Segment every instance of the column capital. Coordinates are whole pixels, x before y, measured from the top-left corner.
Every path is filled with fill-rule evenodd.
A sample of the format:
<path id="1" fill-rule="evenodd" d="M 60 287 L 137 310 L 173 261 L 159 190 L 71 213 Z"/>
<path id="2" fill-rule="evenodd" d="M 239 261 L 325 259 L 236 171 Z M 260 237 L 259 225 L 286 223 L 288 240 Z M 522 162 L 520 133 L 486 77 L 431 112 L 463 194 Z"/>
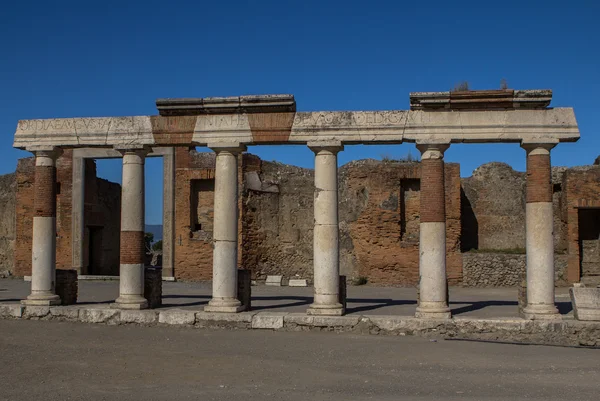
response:
<path id="1" fill-rule="evenodd" d="M 424 142 L 417 141 L 416 145 L 417 149 L 421 152 L 421 160 L 428 159 L 443 159 L 444 153 L 450 146 L 450 142 L 436 143 L 428 142 L 422 141 Z"/>
<path id="2" fill-rule="evenodd" d="M 339 152 L 344 150 L 344 147 L 341 141 L 312 141 L 307 143 L 307 145 L 313 152 L 317 153 L 321 151 L 328 151 L 335 154 Z"/>
<path id="3" fill-rule="evenodd" d="M 55 161 L 63 152 L 62 148 L 52 146 L 35 145 L 26 147 L 27 151 L 32 153 L 37 157 L 49 158 Z"/>
<path id="4" fill-rule="evenodd" d="M 236 155 L 243 152 L 247 150 L 246 145 L 236 142 L 228 142 L 230 143 L 224 142 L 226 143 L 208 143 L 208 147 L 218 155 L 219 153 L 224 152 L 230 153 Z"/>
<path id="5" fill-rule="evenodd" d="M 115 144 L 114 149 L 123 155 L 129 154 L 133 154 L 137 155 L 141 157 L 145 157 L 151 150 L 150 146 L 142 145 L 135 145 L 121 144 L 116 146 Z"/>
<path id="6" fill-rule="evenodd" d="M 539 142 L 528 140 L 523 140 L 520 146 L 525 149 L 528 155 L 550 155 L 550 150 L 554 148 L 558 144 L 559 140 L 546 140 L 543 142 Z"/>

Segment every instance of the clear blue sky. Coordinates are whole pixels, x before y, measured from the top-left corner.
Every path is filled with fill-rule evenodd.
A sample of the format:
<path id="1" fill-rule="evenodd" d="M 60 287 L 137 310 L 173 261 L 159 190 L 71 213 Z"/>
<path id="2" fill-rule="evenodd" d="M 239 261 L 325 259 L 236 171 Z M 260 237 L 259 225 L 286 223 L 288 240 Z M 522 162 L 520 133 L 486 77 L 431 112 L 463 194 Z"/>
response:
<path id="1" fill-rule="evenodd" d="M 574 106 L 582 137 L 577 144 L 560 144 L 553 152 L 553 165 L 590 164 L 600 153 L 600 22 L 600 1 L 512 1 L 492 2 L 472 1 L 235 1 L 54 1 L 4 2 L 0 11 L 0 174 L 13 172 L 18 158 L 29 155 L 10 146 L 18 119 L 87 116 L 156 115 L 154 100 L 160 97 L 195 97 L 274 93 L 294 93 L 299 111 L 408 109 L 410 91 L 446 91 L 465 79 L 473 89 L 498 88 L 502 77 L 515 89 L 549 88 L 554 90 L 553 106 Z M 524 170 L 525 153 L 517 144 L 505 145 L 453 145 L 446 153 L 446 161 L 461 162 L 462 176 L 467 176 L 480 164 L 494 160 L 507 162 L 517 169 Z M 149 160 L 147 171 L 147 223 L 161 222 L 161 160 Z M 313 155 L 306 147 L 257 147 L 249 149 L 265 159 L 312 167 Z M 397 146 L 348 146 L 340 156 L 340 164 L 359 158 L 417 154 L 413 144 Z M 120 162 L 99 162 L 101 176 L 120 182 Z"/>

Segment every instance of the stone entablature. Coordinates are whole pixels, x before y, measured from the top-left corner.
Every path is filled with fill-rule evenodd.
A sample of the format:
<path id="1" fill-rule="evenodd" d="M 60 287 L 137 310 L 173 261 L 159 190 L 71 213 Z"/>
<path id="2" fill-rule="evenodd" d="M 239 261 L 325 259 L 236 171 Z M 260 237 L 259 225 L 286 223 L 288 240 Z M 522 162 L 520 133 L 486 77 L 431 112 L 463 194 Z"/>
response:
<path id="1" fill-rule="evenodd" d="M 268 144 L 304 144 L 314 141 L 339 141 L 343 144 L 370 143 L 435 142 L 453 143 L 520 142 L 524 140 L 535 142 L 570 142 L 579 139 L 579 132 L 573 108 L 555 108 L 539 110 L 461 111 L 444 112 L 416 111 L 342 111 L 207 115 L 166 117 L 160 116 L 107 117 L 20 120 L 15 133 L 14 147 L 24 149 L 36 145 L 67 147 L 107 147 L 128 145 L 167 146 L 204 146 L 221 143 L 237 143 L 247 145 Z"/>

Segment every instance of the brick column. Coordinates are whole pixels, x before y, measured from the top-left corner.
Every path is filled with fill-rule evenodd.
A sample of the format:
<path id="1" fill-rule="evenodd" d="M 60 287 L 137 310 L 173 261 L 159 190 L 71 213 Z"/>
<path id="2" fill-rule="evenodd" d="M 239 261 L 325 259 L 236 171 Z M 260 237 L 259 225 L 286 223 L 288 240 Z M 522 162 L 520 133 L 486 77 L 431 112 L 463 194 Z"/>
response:
<path id="1" fill-rule="evenodd" d="M 32 248 L 32 267 L 31 294 L 22 303 L 26 305 L 60 305 L 61 301 L 55 291 L 56 259 L 56 161 L 62 150 L 52 147 L 36 147 L 28 150 L 35 154 L 34 210 Z"/>
<path id="2" fill-rule="evenodd" d="M 444 165 L 443 156 L 449 144 L 418 144 L 417 147 L 421 153 L 420 210 L 420 260 L 420 290 L 419 303 L 416 310 L 416 317 L 425 318 L 450 318 L 451 314 L 447 300 L 446 251 L 446 224 L 445 201 Z"/>
<path id="3" fill-rule="evenodd" d="M 148 307 L 147 301 L 144 297 L 144 273 L 145 247 L 144 243 L 145 223 L 144 184 L 144 173 L 145 157 L 148 152 L 145 148 L 119 148 L 123 156 L 122 183 L 121 210 L 120 266 L 120 295 L 112 306 L 122 309 L 144 309 Z"/>
<path id="4" fill-rule="evenodd" d="M 203 310 L 211 312 L 228 312 L 233 313 L 242 311 L 243 307 L 237 297 L 237 268 L 238 232 L 238 154 L 245 150 L 244 146 L 238 144 L 228 145 L 208 145 L 216 154 L 215 185 L 214 197 L 213 256 L 212 300 Z"/>
<path id="5" fill-rule="evenodd" d="M 526 236 L 527 270 L 527 306 L 523 309 L 524 318 L 529 319 L 551 319 L 560 317 L 554 302 L 554 254 L 553 231 L 553 215 L 551 173 L 550 151 L 556 144 L 524 143 L 520 145 L 527 151 L 527 182 L 526 205 Z"/>
<path id="6" fill-rule="evenodd" d="M 314 315 L 343 315 L 345 311 L 339 300 L 339 240 L 337 155 L 343 148 L 341 142 L 321 143 L 316 142 L 307 144 L 315 154 L 315 182 L 314 205 L 313 257 L 314 269 L 314 301 L 307 310 L 307 314 Z"/>

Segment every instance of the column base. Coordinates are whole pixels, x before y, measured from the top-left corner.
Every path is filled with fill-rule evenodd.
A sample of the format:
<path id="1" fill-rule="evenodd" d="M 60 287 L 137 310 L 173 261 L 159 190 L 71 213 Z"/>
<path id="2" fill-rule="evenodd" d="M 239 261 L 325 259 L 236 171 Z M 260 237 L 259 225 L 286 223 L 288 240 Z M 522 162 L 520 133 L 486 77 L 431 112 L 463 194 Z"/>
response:
<path id="1" fill-rule="evenodd" d="M 229 313 L 236 313 L 241 312 L 245 310 L 245 306 L 242 305 L 240 301 L 236 299 L 231 299 L 226 298 L 222 299 L 212 299 L 209 304 L 204 307 L 204 312 Z"/>
<path id="2" fill-rule="evenodd" d="M 307 315 L 335 316 L 342 316 L 346 313 L 342 305 L 338 303 L 338 304 L 327 305 L 319 304 L 311 304 L 307 310 Z"/>
<path id="3" fill-rule="evenodd" d="M 117 309 L 140 310 L 148 308 L 148 301 L 144 297 L 138 296 L 121 296 L 116 299 L 114 303 L 110 304 L 111 308 Z"/>
<path id="4" fill-rule="evenodd" d="M 416 309 L 415 316 L 416 318 L 431 319 L 449 319 L 452 317 L 450 308 L 441 302 L 439 306 L 435 305 L 427 306 L 418 306 Z"/>
<path id="5" fill-rule="evenodd" d="M 562 319 L 562 317 L 559 313 L 555 305 L 527 305 L 523 310 L 522 314 L 522 318 L 528 320 L 553 320 Z"/>
<path id="6" fill-rule="evenodd" d="M 27 297 L 27 299 L 21 301 L 21 304 L 25 306 L 54 306 L 61 305 L 61 300 L 59 296 L 55 294 L 32 294 Z"/>

